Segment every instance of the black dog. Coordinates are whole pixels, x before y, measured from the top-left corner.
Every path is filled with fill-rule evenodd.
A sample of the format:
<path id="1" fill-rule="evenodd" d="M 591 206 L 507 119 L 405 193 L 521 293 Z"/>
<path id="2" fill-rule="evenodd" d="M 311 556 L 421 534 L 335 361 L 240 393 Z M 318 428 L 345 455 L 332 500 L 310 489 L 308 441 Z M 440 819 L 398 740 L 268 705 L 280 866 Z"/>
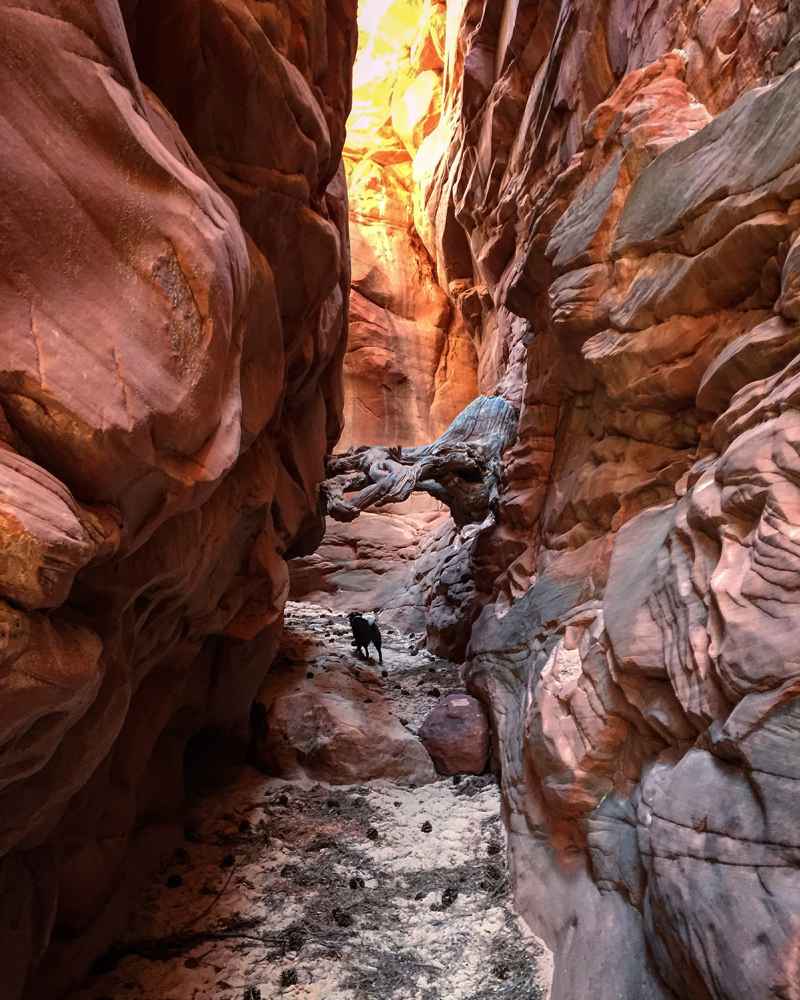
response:
<path id="1" fill-rule="evenodd" d="M 356 649 L 357 653 L 365 659 L 368 659 L 368 650 L 370 643 L 376 648 L 380 664 L 382 664 L 381 635 L 375 616 L 371 614 L 349 613 L 348 618 L 353 636 L 352 644 Z"/>

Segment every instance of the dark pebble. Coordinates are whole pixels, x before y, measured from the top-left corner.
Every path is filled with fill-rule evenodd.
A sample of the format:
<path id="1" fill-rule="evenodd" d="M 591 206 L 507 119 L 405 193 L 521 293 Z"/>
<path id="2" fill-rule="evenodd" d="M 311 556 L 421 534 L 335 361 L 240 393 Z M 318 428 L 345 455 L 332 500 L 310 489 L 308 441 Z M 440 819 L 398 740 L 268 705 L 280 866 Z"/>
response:
<path id="1" fill-rule="evenodd" d="M 243 996 L 243 1000 L 262 1000 L 262 996 L 260 988 L 256 987 L 247 987 L 244 992 Z"/>
<path id="2" fill-rule="evenodd" d="M 276 798 L 275 803 L 280 806 L 289 806 L 289 797 L 285 794 L 281 794 Z"/>
<path id="3" fill-rule="evenodd" d="M 444 890 L 442 895 L 441 904 L 443 908 L 447 908 L 453 904 L 458 897 L 458 890 L 454 887 L 450 886 Z"/>
<path id="4" fill-rule="evenodd" d="M 379 837 L 379 833 L 377 829 L 372 827 L 367 830 L 366 834 L 367 838 L 373 841 L 377 841 Z"/>
<path id="5" fill-rule="evenodd" d="M 337 811 L 340 809 L 340 805 L 338 801 L 334 799 L 326 799 L 326 805 L 329 809 Z"/>
<path id="6" fill-rule="evenodd" d="M 503 980 L 507 979 L 510 973 L 508 967 L 501 965 L 494 967 L 492 971 L 494 976 L 499 979 Z"/>
<path id="7" fill-rule="evenodd" d="M 292 968 L 282 970 L 280 981 L 281 988 L 286 988 L 292 986 L 297 985 L 298 981 L 298 976 L 296 970 Z"/>
<path id="8" fill-rule="evenodd" d="M 365 889 L 365 883 L 364 879 L 359 876 L 354 876 L 349 880 L 349 885 L 352 890 Z"/>
<path id="9" fill-rule="evenodd" d="M 381 672 L 382 677 L 386 678 L 389 676 L 388 671 L 384 670 Z"/>
<path id="10" fill-rule="evenodd" d="M 339 909 L 335 909 L 332 914 L 333 919 L 337 926 L 345 928 L 353 925 L 353 917 L 348 913 Z"/>
<path id="11" fill-rule="evenodd" d="M 291 930 L 287 935 L 285 943 L 287 952 L 297 952 L 301 950 L 305 943 L 306 939 L 305 933 L 301 930 L 296 928 Z"/>
<path id="12" fill-rule="evenodd" d="M 221 863 L 221 867 L 226 868 L 233 867 L 235 863 L 235 858 L 233 854 L 228 854 L 223 857 Z"/>
<path id="13" fill-rule="evenodd" d="M 420 828 L 423 833 L 428 833 L 432 832 L 433 827 L 429 821 L 425 821 Z"/>
<path id="14" fill-rule="evenodd" d="M 424 899 L 426 895 L 427 894 L 423 891 L 419 891 L 414 897 L 416 901 L 419 901 Z"/>
<path id="15" fill-rule="evenodd" d="M 183 885 L 183 880 L 181 876 L 176 874 L 169 876 L 166 882 L 167 888 L 177 888 Z"/>
<path id="16" fill-rule="evenodd" d="M 308 679 L 313 679 L 315 675 L 314 674 L 313 672 L 307 672 L 306 677 Z"/>
<path id="17" fill-rule="evenodd" d="M 400 724 L 404 726 L 408 726 L 410 721 L 404 718 L 400 718 L 399 720 Z"/>
<path id="18" fill-rule="evenodd" d="M 487 847 L 487 853 L 491 856 L 498 855 L 501 851 L 501 846 L 498 842 L 492 841 Z"/>
<path id="19" fill-rule="evenodd" d="M 458 774 L 452 776 L 452 783 L 454 786 L 458 786 L 461 782 L 462 778 L 462 776 Z"/>
<path id="20" fill-rule="evenodd" d="M 439 698 L 441 695 L 441 691 L 437 688 L 433 688 L 428 691 L 428 696 L 435 698 Z"/>

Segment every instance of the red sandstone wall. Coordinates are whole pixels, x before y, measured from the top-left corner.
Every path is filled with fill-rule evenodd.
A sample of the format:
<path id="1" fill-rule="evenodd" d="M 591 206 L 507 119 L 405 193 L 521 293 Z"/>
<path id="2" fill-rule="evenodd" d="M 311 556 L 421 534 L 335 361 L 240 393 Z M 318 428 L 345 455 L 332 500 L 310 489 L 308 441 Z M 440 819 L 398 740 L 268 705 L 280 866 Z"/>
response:
<path id="1" fill-rule="evenodd" d="M 128 892 L 170 838 L 182 798 L 182 758 L 189 737 L 204 727 L 240 728 L 271 659 L 289 584 L 285 558 L 311 549 L 321 535 L 315 494 L 325 454 L 340 434 L 342 414 L 341 374 L 349 277 L 346 199 L 341 157 L 355 43 L 354 2 L 252 3 L 241 0 L 60 0 L 22 0 L 0 6 L 0 228 L 0 531 L 0 749 L 0 944 L 3 1000 L 54 995 L 109 942 L 124 918 Z"/>
<path id="2" fill-rule="evenodd" d="M 444 106 L 451 108 L 447 149 L 431 167 L 419 196 L 439 280 L 455 301 L 473 301 L 481 390 L 505 392 L 523 401 L 519 440 L 508 456 L 500 526 L 482 544 L 495 593 L 472 632 L 470 682 L 493 709 L 521 911 L 556 952 L 555 999 L 793 997 L 796 987 L 798 872 L 797 804 L 800 670 L 797 665 L 800 410 L 797 391 L 800 134 L 798 130 L 800 7 L 756 2 L 469 2 L 449 3 Z"/>

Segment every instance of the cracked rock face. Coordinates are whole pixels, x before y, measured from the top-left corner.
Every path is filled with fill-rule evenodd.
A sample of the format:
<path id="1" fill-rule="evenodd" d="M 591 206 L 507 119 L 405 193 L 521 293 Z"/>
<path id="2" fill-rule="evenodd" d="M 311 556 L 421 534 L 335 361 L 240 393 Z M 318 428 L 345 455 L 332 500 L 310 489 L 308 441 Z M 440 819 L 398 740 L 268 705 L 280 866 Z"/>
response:
<path id="1" fill-rule="evenodd" d="M 182 799 L 182 753 L 188 739 L 201 727 L 244 727 L 252 697 L 269 665 L 289 583 L 285 557 L 314 545 L 319 533 L 315 487 L 342 423 L 341 372 L 349 275 L 342 148 L 355 44 L 355 5 L 347 0 L 314 1 L 303 15 L 288 4 L 130 0 L 62 3 L 25 0 L 0 10 L 0 88 L 3 94 L 0 240 L 0 540 L 0 742 L 3 770 L 0 786 L 0 938 L 4 998 L 42 997 L 78 975 L 121 927 L 130 890 L 167 841 Z"/>

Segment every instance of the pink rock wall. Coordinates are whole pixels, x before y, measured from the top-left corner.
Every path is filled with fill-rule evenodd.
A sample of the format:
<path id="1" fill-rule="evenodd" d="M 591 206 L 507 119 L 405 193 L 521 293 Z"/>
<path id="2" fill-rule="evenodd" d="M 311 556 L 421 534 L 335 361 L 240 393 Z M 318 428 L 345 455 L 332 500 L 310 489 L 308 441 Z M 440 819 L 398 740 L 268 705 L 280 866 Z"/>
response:
<path id="1" fill-rule="evenodd" d="M 509 822 L 519 907 L 555 953 L 554 999 L 791 997 L 796 987 L 798 873 L 795 792 L 799 672 L 795 661 L 797 493 L 797 241 L 800 230 L 800 138 L 794 113 L 800 93 L 800 7 L 760 3 L 495 3 L 468 0 L 449 4 L 443 104 L 449 135 L 417 195 L 426 224 L 419 225 L 451 300 L 470 310 L 482 392 L 501 392 L 522 406 L 519 439 L 507 456 L 500 524 L 481 544 L 490 599 L 471 634 L 469 682 L 492 712 Z"/>
<path id="2" fill-rule="evenodd" d="M 355 44 L 355 4 L 347 0 L 253 4 L 244 1 L 24 0 L 0 6 L 0 89 L 3 95 L 0 167 L 0 341 L 0 525 L 4 550 L 0 562 L 0 748 L 0 932 L 3 998 L 56 996 L 110 942 L 124 919 L 129 892 L 172 837 L 183 799 L 183 756 L 188 741 L 202 728 L 244 730 L 250 702 L 271 661 L 288 586 L 287 557 L 311 549 L 321 536 L 316 494 L 325 454 L 341 433 L 341 375 L 349 278 L 345 189 L 341 158 Z"/>

